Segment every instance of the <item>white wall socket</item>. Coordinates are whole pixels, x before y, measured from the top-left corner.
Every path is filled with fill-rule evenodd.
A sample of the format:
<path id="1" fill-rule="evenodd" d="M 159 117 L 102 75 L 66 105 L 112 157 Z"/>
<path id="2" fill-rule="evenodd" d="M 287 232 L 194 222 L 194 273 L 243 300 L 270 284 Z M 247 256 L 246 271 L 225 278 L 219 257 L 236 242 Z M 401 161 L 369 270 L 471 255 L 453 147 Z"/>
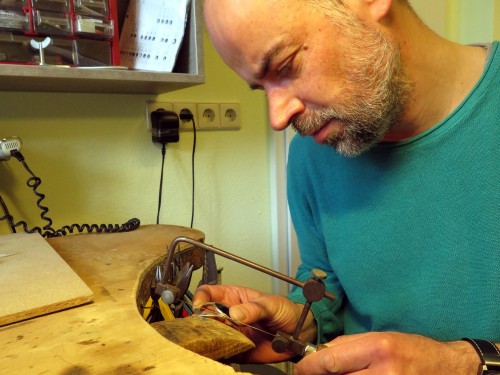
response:
<path id="1" fill-rule="evenodd" d="M 241 129 L 241 115 L 240 104 L 236 103 L 220 103 L 221 125 L 221 129 Z"/>
<path id="2" fill-rule="evenodd" d="M 200 129 L 215 129 L 220 128 L 220 111 L 219 104 L 215 103 L 199 103 L 197 107 L 198 113 L 198 120 L 197 124 Z"/>

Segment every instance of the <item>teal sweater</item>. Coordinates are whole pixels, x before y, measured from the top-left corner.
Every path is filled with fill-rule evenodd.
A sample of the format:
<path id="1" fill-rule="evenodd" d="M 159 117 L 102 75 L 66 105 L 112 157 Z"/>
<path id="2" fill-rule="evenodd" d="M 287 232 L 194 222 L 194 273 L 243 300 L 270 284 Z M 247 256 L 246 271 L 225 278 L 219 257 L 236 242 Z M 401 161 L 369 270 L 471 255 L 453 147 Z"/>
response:
<path id="1" fill-rule="evenodd" d="M 357 158 L 343 158 L 329 146 L 318 145 L 311 137 L 293 137 L 288 164 L 288 198 L 291 215 L 298 237 L 302 263 L 296 277 L 306 280 L 312 268 L 324 269 L 328 274 L 327 289 L 338 295 L 335 301 L 326 300 L 313 304 L 313 312 L 318 323 L 319 341 L 326 342 L 338 335 L 370 331 L 395 331 L 417 333 L 443 341 L 456 340 L 466 336 L 500 341 L 500 52 L 499 43 L 494 42 L 482 77 L 464 101 L 445 119 L 421 135 L 400 143 L 382 143 Z M 289 296 L 293 301 L 304 302 L 301 289 L 294 289 Z"/>

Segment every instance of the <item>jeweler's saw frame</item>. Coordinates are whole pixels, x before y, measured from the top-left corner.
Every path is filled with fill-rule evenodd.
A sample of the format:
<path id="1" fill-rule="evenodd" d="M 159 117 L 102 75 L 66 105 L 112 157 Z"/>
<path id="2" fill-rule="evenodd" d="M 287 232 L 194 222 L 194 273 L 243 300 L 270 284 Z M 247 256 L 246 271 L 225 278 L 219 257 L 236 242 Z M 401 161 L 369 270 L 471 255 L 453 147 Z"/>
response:
<path id="1" fill-rule="evenodd" d="M 326 273 L 320 270 L 312 270 L 312 276 L 305 283 L 281 273 L 220 249 L 191 238 L 182 236 L 174 239 L 167 249 L 167 254 L 164 265 L 164 271 L 154 288 L 155 298 L 161 298 L 166 305 L 179 304 L 187 291 L 193 267 L 186 264 L 181 270 L 175 270 L 174 263 L 175 248 L 183 242 L 205 250 L 204 279 L 212 279 L 218 275 L 213 254 L 216 254 L 301 288 L 302 288 L 306 302 L 292 336 L 280 331 L 275 333 L 272 345 L 273 349 L 279 353 L 291 351 L 298 355 L 303 356 L 323 348 L 323 345 L 315 345 L 298 339 L 301 332 L 306 318 L 313 302 L 319 301 L 323 298 L 334 299 L 335 295 L 326 291 L 323 281 L 326 277 Z"/>

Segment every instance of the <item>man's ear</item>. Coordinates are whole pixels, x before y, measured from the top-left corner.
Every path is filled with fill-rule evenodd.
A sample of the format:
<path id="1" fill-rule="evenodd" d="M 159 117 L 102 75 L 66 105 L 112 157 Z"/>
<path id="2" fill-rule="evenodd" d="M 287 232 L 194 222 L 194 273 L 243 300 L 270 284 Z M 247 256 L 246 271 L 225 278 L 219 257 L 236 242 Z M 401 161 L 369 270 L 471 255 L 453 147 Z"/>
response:
<path id="1" fill-rule="evenodd" d="M 373 21 L 379 22 L 385 17 L 387 16 L 393 4 L 393 0 L 363 0 L 367 3 L 369 12 L 371 17 Z"/>
<path id="2" fill-rule="evenodd" d="M 382 19 L 388 15 L 392 6 L 394 1 L 399 1 L 397 0 L 343 0 L 353 11 L 356 15 L 367 22 L 380 23 Z"/>

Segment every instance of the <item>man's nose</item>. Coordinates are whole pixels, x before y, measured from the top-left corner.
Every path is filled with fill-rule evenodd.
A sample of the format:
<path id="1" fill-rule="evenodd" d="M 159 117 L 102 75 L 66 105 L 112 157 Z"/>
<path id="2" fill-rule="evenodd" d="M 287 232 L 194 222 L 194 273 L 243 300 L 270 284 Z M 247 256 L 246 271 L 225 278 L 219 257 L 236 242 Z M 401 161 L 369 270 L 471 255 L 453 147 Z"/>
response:
<path id="1" fill-rule="evenodd" d="M 277 131 L 284 130 L 295 116 L 300 114 L 306 109 L 301 99 L 294 95 L 288 88 L 278 87 L 273 87 L 266 90 L 269 109 L 270 124 L 273 129 Z"/>

